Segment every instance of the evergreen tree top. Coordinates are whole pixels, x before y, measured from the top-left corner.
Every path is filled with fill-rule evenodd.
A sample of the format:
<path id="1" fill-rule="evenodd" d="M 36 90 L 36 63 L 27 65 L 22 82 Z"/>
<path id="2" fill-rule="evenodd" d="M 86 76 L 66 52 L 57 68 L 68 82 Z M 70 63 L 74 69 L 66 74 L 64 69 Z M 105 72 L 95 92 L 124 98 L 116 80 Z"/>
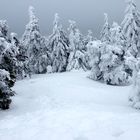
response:
<path id="1" fill-rule="evenodd" d="M 139 10 L 138 12 L 137 7 L 134 1 L 135 0 L 128 0 L 127 2 L 127 6 L 125 12 L 127 14 L 130 16 L 131 15 L 132 16 L 134 16 L 137 15 L 135 16 L 140 15 Z"/>
<path id="2" fill-rule="evenodd" d="M 29 9 L 29 22 L 26 26 L 25 32 L 24 33 L 22 37 L 22 41 L 25 42 L 23 41 L 27 42 L 24 44 L 28 44 L 29 43 L 31 38 L 33 38 L 35 34 L 37 35 L 38 34 L 39 35 L 40 34 L 40 30 L 38 22 L 38 18 L 35 16 L 34 7 L 30 6 Z"/>
<path id="3" fill-rule="evenodd" d="M 134 13 L 136 10 L 136 6 L 133 0 L 131 0 L 127 2 L 128 4 L 128 5 L 125 11 L 126 13 L 130 12 L 128 13 Z"/>
<path id="4" fill-rule="evenodd" d="M 108 18 L 108 14 L 106 13 L 104 13 L 104 17 L 105 25 L 109 25 Z"/>
<path id="5" fill-rule="evenodd" d="M 54 17 L 53 25 L 54 25 L 53 29 L 53 33 L 59 32 L 57 31 L 62 28 L 62 24 L 61 26 L 60 24 L 59 20 L 60 22 L 60 18 L 57 12 Z"/>
<path id="6" fill-rule="evenodd" d="M 29 9 L 29 16 L 30 22 L 34 21 L 38 22 L 38 19 L 35 15 L 35 10 L 33 6 L 30 6 Z"/>
<path id="7" fill-rule="evenodd" d="M 138 10 L 137 9 L 136 5 L 133 0 L 129 0 L 128 2 L 127 0 L 127 7 L 125 11 L 126 14 L 124 20 L 123 19 L 121 26 L 122 24 L 123 33 L 125 34 L 129 41 L 136 40 L 138 40 L 135 38 L 138 38 L 138 34 L 140 27 L 140 14 Z"/>
<path id="8" fill-rule="evenodd" d="M 75 21 L 71 20 L 69 20 L 69 26 L 68 30 L 69 32 L 74 31 L 76 30 L 77 26 Z"/>
<path id="9" fill-rule="evenodd" d="M 101 40 L 104 42 L 109 42 L 110 40 L 110 26 L 108 20 L 108 14 L 106 13 L 104 13 L 104 20 L 105 22 L 101 32 Z"/>
<path id="10" fill-rule="evenodd" d="M 8 32 L 8 30 L 9 28 L 6 20 L 0 20 L 0 36 L 2 37 L 6 37 Z"/>

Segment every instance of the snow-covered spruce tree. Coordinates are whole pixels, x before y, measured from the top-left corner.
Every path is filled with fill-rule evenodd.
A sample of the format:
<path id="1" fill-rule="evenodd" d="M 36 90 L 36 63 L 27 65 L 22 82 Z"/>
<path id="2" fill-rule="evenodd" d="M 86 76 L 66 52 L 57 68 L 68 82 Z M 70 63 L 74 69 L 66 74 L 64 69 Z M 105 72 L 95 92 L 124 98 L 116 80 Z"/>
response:
<path id="1" fill-rule="evenodd" d="M 29 9 L 29 14 L 30 20 L 28 24 L 26 25 L 26 29 L 24 33 L 22 38 L 22 42 L 25 47 L 26 52 L 26 56 L 29 58 L 25 61 L 25 68 L 26 66 L 25 72 L 30 75 L 30 74 L 41 73 L 43 72 L 42 68 L 40 69 L 41 66 L 39 66 L 37 65 L 42 63 L 39 62 L 41 58 L 41 60 L 42 62 L 44 59 L 44 57 L 42 61 L 41 57 L 42 59 L 42 56 L 41 55 L 45 44 L 44 43 L 44 39 L 41 34 L 40 31 L 38 22 L 38 18 L 35 16 L 34 9 L 35 8 L 31 7 Z M 46 59 L 44 60 L 46 61 Z"/>
<path id="2" fill-rule="evenodd" d="M 104 14 L 105 18 L 104 20 L 105 22 L 101 32 L 101 40 L 102 42 L 106 42 L 106 43 L 110 42 L 110 26 L 108 20 L 108 16 L 105 12 Z"/>
<path id="3" fill-rule="evenodd" d="M 112 27 L 110 29 L 110 43 L 113 44 L 124 46 L 123 47 L 126 52 L 127 48 L 127 43 L 125 35 L 123 34 L 122 27 L 117 24 L 119 23 L 113 22 Z"/>
<path id="4" fill-rule="evenodd" d="M 9 98 L 15 94 L 10 88 L 11 86 L 11 79 L 9 74 L 10 73 L 5 70 L 0 69 L 0 108 L 4 110 L 7 109 L 9 109 L 9 107 L 12 101 L 12 100 Z"/>
<path id="5" fill-rule="evenodd" d="M 55 18 L 53 24 L 54 25 L 53 29 L 53 33 L 50 35 L 48 45 L 49 50 L 51 53 L 51 60 L 52 72 L 65 72 L 66 70 L 67 65 L 68 65 L 69 49 L 69 41 L 67 36 L 62 27 L 62 26 L 59 21 L 59 17 L 58 14 L 55 14 Z"/>
<path id="6" fill-rule="evenodd" d="M 37 73 L 44 73 L 48 72 L 48 73 L 52 72 L 52 70 L 50 72 L 50 70 L 51 68 L 52 69 L 51 64 L 51 53 L 49 52 L 48 45 L 48 40 L 46 40 L 46 37 L 42 37 L 42 41 L 41 42 L 42 46 L 40 52 L 40 53 L 37 59 L 38 59 L 37 63 L 36 64 L 37 69 L 38 67 Z M 50 67 L 50 69 L 48 69 L 49 67 Z"/>
<path id="7" fill-rule="evenodd" d="M 121 26 L 120 26 L 115 22 L 114 22 L 110 30 L 111 37 L 110 40 L 111 38 L 110 44 L 115 45 L 115 46 L 118 45 L 118 47 L 123 46 L 121 47 L 123 52 L 124 52 L 122 56 L 122 57 L 124 60 L 124 68 L 127 73 L 132 77 L 132 74 L 133 70 L 130 64 L 130 63 L 127 62 L 128 58 L 129 60 L 131 56 L 133 59 L 133 57 L 127 48 L 127 41 L 125 36 L 122 30 Z"/>
<path id="8" fill-rule="evenodd" d="M 10 88 L 14 85 L 16 78 L 16 69 L 17 65 L 16 54 L 16 50 L 14 46 L 12 46 L 12 45 L 7 39 L 8 37 L 4 35 L 3 37 L 1 34 L 0 39 L 0 108 L 3 109 L 8 109 L 11 102 L 11 101 L 10 97 L 14 95 L 14 93 Z"/>
<path id="9" fill-rule="evenodd" d="M 26 51 L 24 46 L 18 38 L 16 33 L 11 33 L 10 36 L 10 41 L 12 45 L 13 48 L 15 48 L 16 54 L 17 63 L 16 74 L 16 78 L 19 79 L 23 79 L 25 76 L 25 67 L 24 63 L 27 58 L 26 53 L 25 55 Z"/>
<path id="10" fill-rule="evenodd" d="M 126 14 L 122 23 L 122 27 L 124 35 L 126 36 L 127 42 L 128 44 L 127 45 L 129 50 L 134 57 L 139 57 L 140 55 L 140 15 L 139 11 L 138 11 L 136 6 L 133 0 L 129 0 L 128 3 L 127 7 L 125 12 Z"/>
<path id="11" fill-rule="evenodd" d="M 16 73 L 17 61 L 16 57 L 17 53 L 15 46 L 14 47 L 8 38 L 7 33 L 8 35 L 8 26 L 6 21 L 0 21 L 0 32 L 2 33 L 0 37 L 0 69 L 4 69 L 9 72 L 11 80 L 11 86 L 13 86 L 15 82 L 16 78 Z"/>
<path id="12" fill-rule="evenodd" d="M 8 32 L 8 28 L 9 28 L 6 20 L 0 20 L 0 37 L 2 37 L 6 39 L 8 39 L 8 35 L 7 37 Z"/>
<path id="13" fill-rule="evenodd" d="M 87 50 L 84 43 L 84 39 L 82 34 L 80 32 L 76 25 L 76 22 L 74 21 L 70 21 L 72 20 L 69 21 L 70 25 L 68 29 L 69 33 L 70 49 L 70 54 L 68 62 L 67 70 L 70 71 L 75 69 L 76 70 L 80 69 L 87 70 L 87 65 L 86 61 L 85 56 Z"/>
<path id="14" fill-rule="evenodd" d="M 4 69 L 9 72 L 11 80 L 11 86 L 13 86 L 16 80 L 16 72 L 17 64 L 16 53 L 15 48 L 10 44 L 12 43 L 7 42 L 5 39 L 0 37 L 0 69 Z"/>

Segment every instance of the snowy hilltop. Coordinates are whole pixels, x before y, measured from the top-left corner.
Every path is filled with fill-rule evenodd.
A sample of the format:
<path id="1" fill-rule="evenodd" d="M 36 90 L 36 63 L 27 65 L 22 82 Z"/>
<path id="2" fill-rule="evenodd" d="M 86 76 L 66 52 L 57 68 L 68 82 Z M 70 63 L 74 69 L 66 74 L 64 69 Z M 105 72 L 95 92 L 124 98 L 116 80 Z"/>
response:
<path id="1" fill-rule="evenodd" d="M 140 107 L 140 13 L 136 5 L 133 0 L 128 0 L 123 21 L 120 24 L 116 22 L 110 23 L 108 14 L 104 13 L 104 23 L 100 34 L 100 38 L 96 39 L 90 29 L 86 35 L 82 34 L 76 22 L 69 19 L 67 30 L 63 28 L 59 14 L 55 13 L 51 35 L 43 36 L 40 30 L 39 19 L 36 15 L 34 7 L 29 6 L 29 21 L 21 38 L 19 39 L 17 34 L 13 32 L 9 34 L 9 27 L 6 20 L 0 20 L 0 110 L 0 140 L 59 140 L 107 140 L 140 140 L 140 119 L 139 115 Z"/>

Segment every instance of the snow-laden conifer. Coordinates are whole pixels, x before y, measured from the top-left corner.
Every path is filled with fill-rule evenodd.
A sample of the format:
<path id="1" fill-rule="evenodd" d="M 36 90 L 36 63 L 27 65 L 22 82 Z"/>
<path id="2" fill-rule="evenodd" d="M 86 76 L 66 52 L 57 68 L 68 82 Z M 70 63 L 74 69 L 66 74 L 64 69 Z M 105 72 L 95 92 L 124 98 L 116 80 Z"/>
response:
<path id="1" fill-rule="evenodd" d="M 123 32 L 126 37 L 128 45 L 127 43 L 127 45 L 129 50 L 134 57 L 136 57 L 140 56 L 140 13 L 137 9 L 136 5 L 133 0 L 129 0 L 127 6 L 125 13 L 125 15 L 124 19 L 122 23 L 122 26 Z"/>
<path id="2" fill-rule="evenodd" d="M 84 39 L 83 36 L 79 30 L 76 25 L 76 23 L 77 22 L 73 21 L 70 20 L 69 22 L 70 24 L 68 29 L 69 33 L 70 49 L 70 55 L 69 57 L 67 69 L 68 71 L 81 69 L 85 70 L 87 69 L 86 56 L 86 51 L 87 51 L 86 47 L 84 43 Z"/>
<path id="3" fill-rule="evenodd" d="M 57 13 L 56 12 L 53 24 L 53 32 L 49 37 L 48 43 L 48 47 L 51 53 L 51 61 L 52 71 L 55 72 L 62 72 L 66 71 L 67 63 L 68 65 L 69 49 L 69 41 L 67 35 L 63 29 L 61 24 L 60 23 L 60 19 Z"/>
<path id="4" fill-rule="evenodd" d="M 108 20 L 108 16 L 107 13 L 104 13 L 104 22 L 105 22 L 102 29 L 101 34 L 101 40 L 102 42 L 106 42 L 109 43 L 110 41 L 110 25 Z"/>
<path id="5" fill-rule="evenodd" d="M 40 31 L 38 20 L 38 19 L 35 15 L 34 9 L 33 7 L 29 7 L 29 22 L 26 26 L 26 28 L 22 38 L 22 42 L 24 46 L 26 51 L 26 55 L 28 58 L 26 62 L 25 63 L 26 70 L 25 70 L 27 74 L 36 73 L 40 73 L 44 72 L 43 68 L 40 68 L 43 66 L 38 66 L 38 64 L 40 65 L 43 63 L 39 61 L 45 61 L 46 64 L 46 58 L 45 60 L 43 56 L 42 58 L 43 49 L 45 46 L 44 39 L 41 34 Z M 47 65 L 46 66 L 47 68 Z"/>

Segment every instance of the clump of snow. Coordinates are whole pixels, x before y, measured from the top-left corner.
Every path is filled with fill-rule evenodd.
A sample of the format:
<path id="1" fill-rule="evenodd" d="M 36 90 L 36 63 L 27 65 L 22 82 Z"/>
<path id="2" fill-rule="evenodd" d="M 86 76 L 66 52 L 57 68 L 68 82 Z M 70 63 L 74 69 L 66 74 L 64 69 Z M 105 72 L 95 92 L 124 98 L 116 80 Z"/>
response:
<path id="1" fill-rule="evenodd" d="M 49 64 L 49 66 L 47 66 L 47 73 L 52 73 L 53 71 L 52 72 L 52 68 Z"/>
<path id="2" fill-rule="evenodd" d="M 0 78 L 2 81 L 6 79 L 7 77 L 8 79 L 9 81 L 10 79 L 9 72 L 5 71 L 7 70 L 1 69 L 0 70 Z"/>

